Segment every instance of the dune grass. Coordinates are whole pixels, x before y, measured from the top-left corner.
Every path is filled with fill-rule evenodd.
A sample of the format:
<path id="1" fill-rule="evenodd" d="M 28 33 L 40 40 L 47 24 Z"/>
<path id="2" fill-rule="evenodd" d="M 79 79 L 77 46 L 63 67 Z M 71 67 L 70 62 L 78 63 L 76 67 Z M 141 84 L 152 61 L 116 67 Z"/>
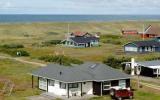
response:
<path id="1" fill-rule="evenodd" d="M 12 96 L 5 96 L 4 99 L 7 100 L 24 100 L 26 96 L 34 95 L 38 95 L 40 92 L 41 91 L 35 88 L 33 90 L 31 87 L 31 76 L 27 73 L 29 73 L 38 68 L 37 66 L 33 66 L 31 65 L 25 64 L 10 60 L 7 59 L 5 60 L 0 59 L 0 66 L 1 64 L 0 69 L 1 69 L 0 72 L 0 79 L 2 79 L 11 80 L 15 85 L 15 86 L 11 95 Z M 36 83 L 36 80 L 35 81 Z"/>
<path id="2" fill-rule="evenodd" d="M 70 32 L 80 31 L 85 32 L 93 33 L 98 32 L 100 32 L 103 37 L 101 38 L 101 42 L 99 47 L 85 48 L 71 48 L 58 45 L 41 46 L 41 43 L 52 40 L 63 40 L 67 34 L 67 27 L 68 23 L 57 23 L 59 22 L 51 23 L 26 23 L 6 24 L 0 23 L 0 45 L 9 44 L 21 44 L 25 47 L 20 49 L 29 52 L 30 56 L 26 59 L 32 60 L 30 59 L 37 59 L 42 56 L 59 54 L 63 54 L 67 56 L 72 57 L 79 59 L 83 61 L 88 61 L 101 62 L 106 58 L 110 56 L 114 56 L 118 58 L 125 57 L 131 58 L 132 57 L 136 58 L 136 60 L 144 60 L 148 59 L 157 58 L 159 57 L 159 53 L 139 54 L 124 54 L 123 51 L 123 45 L 129 42 L 137 40 L 143 40 L 138 36 L 130 36 L 126 37 L 121 35 L 121 29 L 125 29 L 129 28 L 133 29 L 137 29 L 141 32 L 143 24 L 147 25 L 151 24 L 160 26 L 160 21 L 151 21 L 141 22 L 131 21 L 128 21 L 124 22 L 100 22 L 102 23 L 96 22 L 70 22 Z M 9 60 L 4 60 L 0 59 L 0 78 L 3 78 L 11 80 L 15 83 L 16 86 L 11 96 L 9 97 L 3 97 L 7 100 L 20 100 L 24 100 L 26 96 L 35 95 L 39 94 L 40 92 L 39 90 L 35 89 L 31 89 L 31 77 L 27 73 L 32 71 L 38 68 L 37 66 L 30 65 L 17 62 Z M 136 100 L 142 100 L 142 98 L 147 98 L 143 100 L 158 100 L 160 95 L 149 92 L 144 91 L 146 90 L 140 90 L 135 92 L 135 94 L 137 98 Z M 98 98 L 94 98 L 91 100 L 106 100 L 111 98 L 107 96 L 102 97 Z M 7 55 L 2 52 L 0 52 L 0 55 Z M 112 36 L 115 35 L 117 36 Z"/>

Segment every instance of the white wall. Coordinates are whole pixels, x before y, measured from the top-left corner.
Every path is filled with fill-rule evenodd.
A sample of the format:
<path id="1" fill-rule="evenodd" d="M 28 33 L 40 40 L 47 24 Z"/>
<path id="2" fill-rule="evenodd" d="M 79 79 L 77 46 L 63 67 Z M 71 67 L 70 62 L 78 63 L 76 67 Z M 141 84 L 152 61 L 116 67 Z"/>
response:
<path id="1" fill-rule="evenodd" d="M 64 95 L 67 96 L 68 95 L 67 91 L 68 87 L 67 86 L 69 85 L 66 84 L 66 89 L 61 89 L 60 86 L 60 82 L 59 81 L 55 81 L 54 86 L 50 86 L 48 83 L 48 92 L 53 93 L 57 95 L 62 95 L 60 96 Z M 84 82 L 86 83 L 82 83 L 82 93 L 86 92 L 84 93 L 88 94 L 93 94 L 93 83 L 91 82 Z M 78 83 L 78 88 L 70 88 L 69 90 L 69 94 L 71 97 L 73 93 L 76 93 L 76 95 L 81 96 L 81 83 Z M 39 88 L 43 90 L 47 90 L 47 79 L 45 79 L 39 78 Z"/>
<path id="2" fill-rule="evenodd" d="M 85 82 L 85 85 L 83 82 L 82 87 L 83 92 L 85 92 L 87 94 L 93 94 L 93 82 Z"/>
<path id="3" fill-rule="evenodd" d="M 59 83 L 59 81 L 55 81 L 55 85 L 53 86 L 48 86 L 48 92 L 53 93 L 57 95 L 66 95 L 67 97 L 67 87 L 68 89 L 67 85 L 68 86 L 66 83 L 66 89 L 61 89 Z M 84 83 L 86 84 L 82 83 L 82 92 L 85 92 L 87 94 L 93 94 L 92 82 L 86 82 Z M 81 83 L 78 83 L 78 88 L 70 88 L 69 90 L 69 94 L 71 97 L 73 93 L 76 93 L 76 95 L 81 96 Z"/>
<path id="4" fill-rule="evenodd" d="M 48 84 L 48 92 L 53 93 L 57 95 L 67 95 L 67 86 L 66 89 L 61 89 L 60 86 L 60 82 L 59 81 L 55 81 L 55 82 L 54 86 L 49 86 Z"/>
<path id="5" fill-rule="evenodd" d="M 138 51 L 137 47 L 133 47 L 125 46 L 125 51 L 133 52 L 137 52 Z"/>

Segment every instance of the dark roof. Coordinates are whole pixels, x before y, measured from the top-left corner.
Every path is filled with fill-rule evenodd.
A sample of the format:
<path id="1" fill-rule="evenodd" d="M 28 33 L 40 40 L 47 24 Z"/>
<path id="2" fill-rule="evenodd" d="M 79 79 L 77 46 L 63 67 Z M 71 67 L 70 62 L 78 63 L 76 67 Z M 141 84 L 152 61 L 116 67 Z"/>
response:
<path id="1" fill-rule="evenodd" d="M 130 43 L 137 45 L 135 46 L 139 47 L 146 46 L 151 46 L 160 47 L 160 42 L 158 42 L 154 40 L 150 40 L 146 41 L 135 41 Z M 128 44 L 130 44 L 129 42 Z M 126 43 L 126 45 L 127 45 L 127 44 Z"/>
<path id="2" fill-rule="evenodd" d="M 93 37 L 71 37 L 70 39 L 77 43 L 88 43 L 92 41 L 99 40 L 98 38 L 91 36 Z"/>
<path id="3" fill-rule="evenodd" d="M 160 66 L 160 60 L 151 60 L 153 61 L 148 61 L 136 62 L 139 64 L 144 66 Z M 159 67 L 159 68 L 160 68 L 160 67 Z"/>
<path id="4" fill-rule="evenodd" d="M 45 67 L 38 69 L 38 70 L 33 72 L 32 75 L 36 76 L 43 77 L 50 79 L 58 80 L 64 82 L 71 83 L 76 82 L 93 81 L 103 81 L 108 80 L 125 79 L 130 78 L 130 75 L 128 75 L 110 67 L 105 65 L 106 64 L 100 64 L 88 62 L 81 65 L 77 65 L 74 67 L 68 67 L 56 64 L 51 64 Z"/>

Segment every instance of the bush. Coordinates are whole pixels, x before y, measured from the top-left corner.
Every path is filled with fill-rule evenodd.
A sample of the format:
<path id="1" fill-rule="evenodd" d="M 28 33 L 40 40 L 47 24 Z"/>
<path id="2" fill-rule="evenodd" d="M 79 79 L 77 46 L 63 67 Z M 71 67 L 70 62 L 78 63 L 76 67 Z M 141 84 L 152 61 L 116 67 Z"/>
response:
<path id="1" fill-rule="evenodd" d="M 111 56 L 107 58 L 108 59 L 103 60 L 103 63 L 113 68 L 119 69 L 122 68 L 122 64 L 120 63 L 130 61 L 130 58 L 127 58 L 123 57 L 119 59 L 117 58 L 115 58 Z"/>
<path id="2" fill-rule="evenodd" d="M 77 59 L 75 59 L 62 55 L 54 55 L 56 56 L 50 55 L 46 55 L 48 56 L 44 56 L 37 58 L 46 62 L 53 62 L 58 63 L 63 65 L 70 66 L 72 64 L 81 64 L 84 62 Z"/>
<path id="3" fill-rule="evenodd" d="M 48 35 L 58 35 L 60 33 L 54 32 L 47 32 Z"/>
<path id="4" fill-rule="evenodd" d="M 122 36 L 109 34 L 105 34 L 107 35 L 101 35 L 100 38 L 103 39 L 118 39 L 122 38 Z"/>
<path id="5" fill-rule="evenodd" d="M 0 47 L 8 49 L 14 49 L 23 48 L 25 47 L 21 44 L 5 44 Z"/>
<path id="6" fill-rule="evenodd" d="M 108 43 L 117 45 L 121 45 L 123 43 L 121 41 L 117 40 L 113 40 L 107 39 L 109 40 L 102 40 L 103 43 Z"/>
<path id="7" fill-rule="evenodd" d="M 48 41 L 43 42 L 41 43 L 45 46 L 56 45 L 61 43 L 61 40 L 50 40 Z"/>
<path id="8" fill-rule="evenodd" d="M 1 52 L 8 54 L 12 56 L 18 56 L 16 57 L 21 56 L 29 56 L 29 53 L 27 51 L 21 50 L 19 50 L 15 49 L 17 50 L 9 49 L 0 49 L 0 53 Z"/>
<path id="9" fill-rule="evenodd" d="M 117 45 L 121 45 L 122 44 L 121 39 L 122 37 L 118 35 L 103 35 L 100 37 L 100 41 L 104 43 L 109 43 Z"/>

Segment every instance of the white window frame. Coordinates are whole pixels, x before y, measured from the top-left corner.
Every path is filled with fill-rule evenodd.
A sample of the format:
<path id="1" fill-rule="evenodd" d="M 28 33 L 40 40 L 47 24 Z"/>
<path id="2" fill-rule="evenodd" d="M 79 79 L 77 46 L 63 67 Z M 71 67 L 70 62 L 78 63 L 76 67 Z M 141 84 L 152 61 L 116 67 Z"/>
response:
<path id="1" fill-rule="evenodd" d="M 78 88 L 79 86 L 79 84 L 77 83 L 70 83 L 69 86 L 69 88 Z"/>
<path id="2" fill-rule="evenodd" d="M 103 90 L 109 90 L 111 86 L 111 81 L 104 81 L 103 84 Z M 106 84 L 107 83 L 109 84 Z M 106 88 L 107 87 L 109 88 Z"/>
<path id="3" fill-rule="evenodd" d="M 55 86 L 55 80 L 49 80 L 48 85 L 51 86 Z"/>
<path id="4" fill-rule="evenodd" d="M 59 83 L 59 87 L 62 89 L 66 89 L 66 83 L 60 82 Z"/>

